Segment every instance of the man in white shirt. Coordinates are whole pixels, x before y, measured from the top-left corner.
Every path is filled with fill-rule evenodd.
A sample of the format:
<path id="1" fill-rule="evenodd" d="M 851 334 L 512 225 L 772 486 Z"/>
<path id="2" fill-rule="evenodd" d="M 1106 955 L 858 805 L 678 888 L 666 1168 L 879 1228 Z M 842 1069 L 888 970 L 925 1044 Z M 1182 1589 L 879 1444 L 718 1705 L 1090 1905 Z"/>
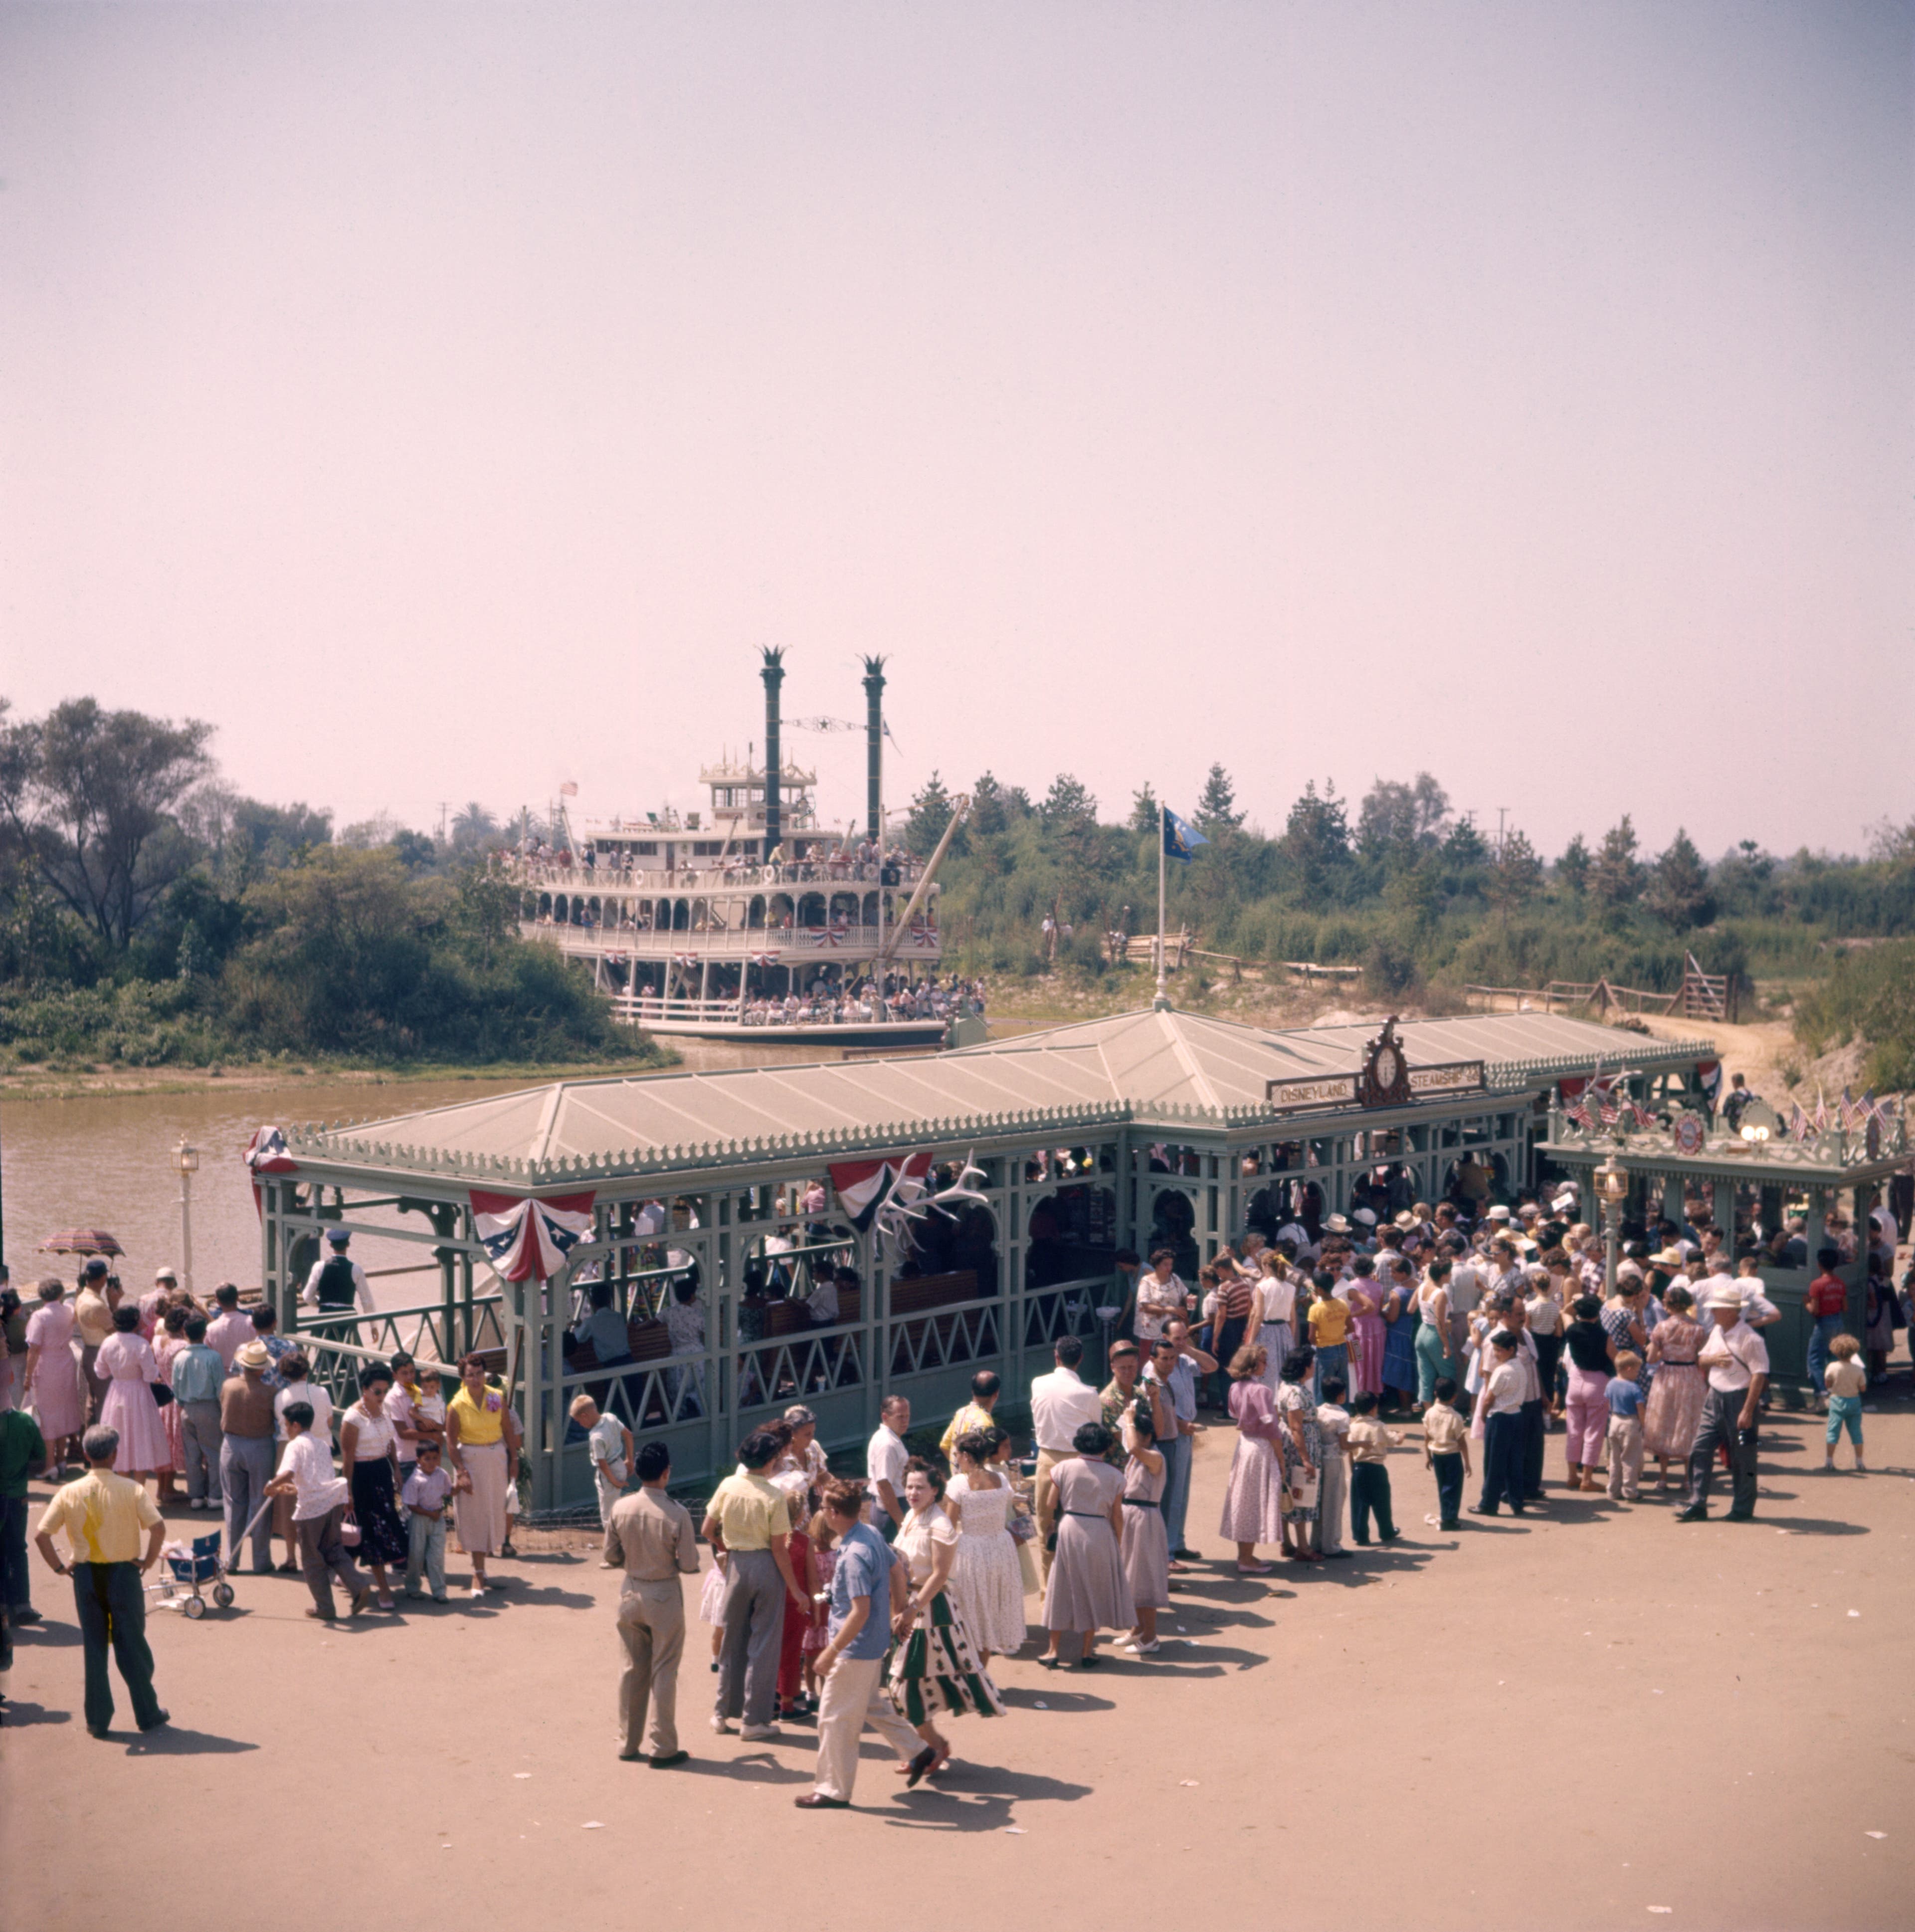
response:
<path id="1" fill-rule="evenodd" d="M 593 1468 L 602 1528 L 608 1527 L 612 1510 L 626 1490 L 634 1454 L 633 1437 L 629 1428 L 617 1414 L 601 1411 L 589 1394 L 581 1393 L 570 1405 L 570 1418 L 587 1433 L 588 1452 Z"/>
<path id="2" fill-rule="evenodd" d="M 1770 1365 L 1766 1344 L 1743 1318 L 1743 1299 L 1733 1283 L 1725 1283 L 1712 1291 L 1706 1306 L 1715 1324 L 1702 1345 L 1697 1360 L 1708 1382 L 1702 1417 L 1688 1454 L 1688 1492 L 1686 1506 L 1675 1520 L 1689 1522 L 1706 1520 L 1709 1489 L 1717 1449 L 1727 1448 L 1732 1483 L 1732 1502 L 1727 1520 L 1745 1522 L 1754 1516 L 1757 1491 L 1757 1420 L 1760 1400 L 1768 1382 Z"/>
<path id="3" fill-rule="evenodd" d="M 902 1526 L 908 1510 L 901 1498 L 909 1452 L 902 1437 L 910 1426 L 911 1410 L 908 1399 L 896 1395 L 887 1397 L 881 1406 L 881 1425 L 871 1438 L 867 1450 L 867 1475 L 878 1513 L 875 1525 L 889 1541 Z"/>
<path id="4" fill-rule="evenodd" d="M 1488 1337 L 1493 1364 L 1484 1378 L 1479 1400 L 1486 1415 L 1484 1484 L 1478 1503 L 1469 1506 L 1472 1514 L 1495 1516 L 1506 1497 L 1514 1514 L 1523 1514 L 1522 1406 L 1529 1379 L 1515 1359 L 1519 1338 L 1511 1330 L 1498 1328 Z"/>
<path id="5" fill-rule="evenodd" d="M 1047 1583 L 1052 1558 L 1048 1545 L 1056 1520 L 1056 1489 L 1051 1473 L 1056 1462 L 1075 1454 L 1073 1439 L 1077 1429 L 1087 1423 L 1102 1423 L 1102 1403 L 1098 1391 L 1086 1384 L 1076 1372 L 1082 1358 L 1082 1344 L 1076 1336 L 1065 1336 L 1055 1343 L 1053 1372 L 1034 1378 L 1031 1387 L 1033 1427 L 1038 1450 L 1036 1478 L 1036 1512 L 1039 1532 L 1039 1559 L 1042 1580 Z"/>
<path id="6" fill-rule="evenodd" d="M 314 1264 L 299 1294 L 302 1304 L 332 1314 L 350 1313 L 356 1304 L 360 1312 L 375 1313 L 375 1305 L 364 1270 L 347 1252 L 352 1236 L 349 1229 L 332 1227 L 326 1231 L 330 1255 Z"/>
<path id="7" fill-rule="evenodd" d="M 1470 1334 L 1469 1318 L 1479 1304 L 1487 1282 L 1487 1269 L 1458 1235 L 1450 1238 L 1448 1250 L 1454 1258 L 1450 1281 L 1451 1355 L 1459 1360 L 1467 1353 Z"/>

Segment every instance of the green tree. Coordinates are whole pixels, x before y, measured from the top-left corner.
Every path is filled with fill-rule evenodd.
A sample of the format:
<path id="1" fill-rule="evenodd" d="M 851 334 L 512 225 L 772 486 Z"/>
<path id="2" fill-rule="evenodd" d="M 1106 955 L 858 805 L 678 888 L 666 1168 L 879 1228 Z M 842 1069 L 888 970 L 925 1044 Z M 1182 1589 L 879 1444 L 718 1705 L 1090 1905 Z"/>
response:
<path id="1" fill-rule="evenodd" d="M 1232 784 L 1220 763 L 1212 764 L 1196 808 L 1196 823 L 1208 836 L 1235 829 L 1241 824 L 1244 814 L 1236 809 Z"/>
<path id="2" fill-rule="evenodd" d="M 1709 922 L 1715 914 L 1708 869 L 1685 830 L 1679 828 L 1673 842 L 1654 862 L 1643 897 L 1648 910 L 1679 932 Z"/>
<path id="3" fill-rule="evenodd" d="M 1039 818 L 1047 830 L 1080 831 L 1095 827 L 1097 821 L 1097 801 L 1082 784 L 1070 773 L 1058 774 L 1039 809 Z"/>
<path id="4" fill-rule="evenodd" d="M 1493 906 L 1505 917 L 1532 901 L 1541 888 L 1544 864 L 1523 832 L 1514 828 L 1505 835 L 1501 848 L 1489 871 L 1486 894 Z"/>
<path id="5" fill-rule="evenodd" d="M 452 816 L 449 842 L 455 852 L 462 854 L 479 851 L 497 842 L 500 835 L 497 821 L 484 806 L 473 800 Z"/>
<path id="6" fill-rule="evenodd" d="M 1009 823 L 1004 788 L 988 770 L 974 784 L 970 826 L 982 838 L 1004 832 Z"/>
<path id="7" fill-rule="evenodd" d="M 123 949 L 160 896 L 191 866 L 197 854 L 176 816 L 190 791 L 210 772 L 210 725 L 191 719 L 182 725 L 130 710 L 107 712 L 92 698 L 67 700 L 41 721 L 0 727 L 0 804 L 49 887 L 110 946 Z"/>
<path id="8" fill-rule="evenodd" d="M 1366 858 L 1412 860 L 1416 851 L 1433 850 L 1440 843 L 1450 815 L 1450 800 L 1443 788 L 1428 772 L 1419 772 L 1410 783 L 1377 779 L 1364 799 L 1360 807 L 1356 834 L 1356 846 Z"/>
<path id="9" fill-rule="evenodd" d="M 1307 899 L 1319 899 L 1332 894 L 1352 855 L 1345 802 L 1337 796 L 1333 781 L 1327 784 L 1324 794 L 1319 796 L 1312 780 L 1307 783 L 1305 793 L 1293 802 L 1279 847 L 1295 891 Z"/>
<path id="10" fill-rule="evenodd" d="M 1580 832 L 1574 837 L 1556 863 L 1556 876 L 1572 896 L 1580 898 L 1588 889 L 1592 862 L 1586 843 Z"/>
<path id="11" fill-rule="evenodd" d="M 905 842 L 908 850 L 919 857 L 927 857 L 935 849 L 951 819 L 954 808 L 952 799 L 935 769 L 923 788 L 914 796 L 905 823 Z"/>
<path id="12" fill-rule="evenodd" d="M 1130 830 L 1139 836 L 1159 836 L 1162 824 L 1161 806 L 1148 782 L 1135 793 L 1127 824 Z"/>
<path id="13" fill-rule="evenodd" d="M 1606 833 L 1589 871 L 1589 889 L 1599 903 L 1609 908 L 1617 908 L 1633 902 L 1640 892 L 1643 868 L 1637 857 L 1637 837 L 1630 815 L 1627 814 Z"/>

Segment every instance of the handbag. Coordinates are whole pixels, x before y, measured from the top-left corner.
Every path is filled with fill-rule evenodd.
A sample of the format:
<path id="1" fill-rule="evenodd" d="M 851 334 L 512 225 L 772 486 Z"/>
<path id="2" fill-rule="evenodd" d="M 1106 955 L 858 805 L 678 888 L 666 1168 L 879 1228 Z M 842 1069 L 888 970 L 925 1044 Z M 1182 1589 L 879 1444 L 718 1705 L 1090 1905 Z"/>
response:
<path id="1" fill-rule="evenodd" d="M 174 1402 L 176 1399 L 174 1392 L 169 1384 L 162 1381 L 155 1381 L 149 1384 L 156 1406 L 162 1408 Z"/>

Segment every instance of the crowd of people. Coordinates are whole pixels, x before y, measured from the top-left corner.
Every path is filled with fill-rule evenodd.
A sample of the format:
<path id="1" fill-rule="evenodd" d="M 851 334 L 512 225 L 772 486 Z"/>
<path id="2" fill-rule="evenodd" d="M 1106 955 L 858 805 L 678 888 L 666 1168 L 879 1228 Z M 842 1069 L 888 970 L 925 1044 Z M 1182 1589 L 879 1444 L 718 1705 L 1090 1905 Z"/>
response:
<path id="1" fill-rule="evenodd" d="M 803 1404 L 746 1437 L 698 1525 L 670 1493 L 669 1453 L 581 1394 L 571 1413 L 593 1462 L 608 1568 L 618 1568 L 622 1754 L 664 1768 L 683 1762 L 675 1699 L 686 1633 L 682 1576 L 698 1571 L 700 1534 L 713 1553 L 696 1612 L 710 1631 L 713 1732 L 770 1744 L 792 1723 L 816 1726 L 818 1759 L 806 1809 L 849 1804 L 866 1727 L 891 1746 L 908 1786 L 944 1772 L 954 1720 L 1003 1714 L 992 1662 L 1026 1649 L 1034 1598 L 1040 1668 L 1097 1670 L 1109 1654 L 1153 1657 L 1177 1580 L 1205 1559 L 1188 1540 L 1193 1449 L 1207 1428 L 1231 1430 L 1217 1532 L 1227 1574 L 1250 1580 L 1399 1540 L 1402 1451 L 1418 1454 L 1439 1532 L 1460 1530 L 1465 1516 L 1547 1508 L 1544 1442 L 1562 1432 L 1566 1488 L 1634 1504 L 1680 1485 L 1679 1522 L 1706 1520 L 1719 1464 L 1728 1473 L 1730 1521 L 1751 1519 L 1776 1309 L 1758 1271 L 1771 1236 L 1748 1230 L 1739 1255 L 1701 1212 L 1628 1228 L 1613 1276 L 1604 1244 L 1568 1190 L 1482 1210 L 1415 1203 L 1385 1220 L 1370 1208 L 1225 1244 L 1184 1282 L 1172 1247 L 1119 1261 L 1131 1282 L 1106 1345 L 1106 1379 L 1086 1379 L 1086 1344 L 1064 1334 L 1029 1390 L 1029 1458 L 1000 1420 L 1001 1379 L 982 1370 L 932 1450 L 902 1395 L 885 1399 L 860 1482 L 833 1475 Z M 161 1502 L 224 1510 L 227 1562 L 299 1570 L 317 1620 L 397 1609 L 396 1588 L 446 1601 L 448 1522 L 470 1561 L 475 1598 L 494 1588 L 486 1559 L 507 1550 L 520 1432 L 509 1398 L 469 1357 L 451 1398 L 407 1355 L 365 1364 L 353 1402 L 335 1416 L 301 1348 L 226 1285 L 203 1309 L 164 1270 L 146 1297 L 127 1298 L 102 1262 L 89 1262 L 71 1301 L 59 1280 L 43 1282 L 0 1386 L 0 1630 L 37 1620 L 26 1574 L 26 1481 L 80 1455 L 87 1473 L 59 1491 L 34 1532 L 44 1560 L 74 1577 L 92 1729 L 111 1722 L 110 1654 L 143 1727 L 164 1722 L 140 1628 L 141 1576 L 162 1555 Z M 1863 1468 L 1862 1402 L 1909 1312 L 1891 1283 L 1901 1229 L 1885 1206 L 1857 1230 L 1832 1214 L 1807 1296 L 1806 1376 L 1826 1416 L 1826 1468 L 1845 1438 Z M 313 1274 L 323 1306 L 357 1305 L 343 1240 Z M 1869 1262 L 1861 1333 L 1839 1272 L 1861 1244 Z"/>
<path id="2" fill-rule="evenodd" d="M 686 856 L 669 874 L 680 882 L 702 875 L 728 884 L 773 886 L 818 883 L 867 883 L 890 886 L 912 883 L 922 873 L 922 862 L 905 848 L 866 838 L 839 843 L 819 839 L 803 857 L 788 854 L 781 842 L 761 860 L 755 853 L 733 852 L 707 857 Z M 591 882 L 612 885 L 662 870 L 644 866 L 630 845 L 610 846 L 602 854 L 594 841 L 586 841 L 577 850 L 534 838 L 518 853 L 493 852 L 488 867 L 516 881 L 542 885 Z"/>

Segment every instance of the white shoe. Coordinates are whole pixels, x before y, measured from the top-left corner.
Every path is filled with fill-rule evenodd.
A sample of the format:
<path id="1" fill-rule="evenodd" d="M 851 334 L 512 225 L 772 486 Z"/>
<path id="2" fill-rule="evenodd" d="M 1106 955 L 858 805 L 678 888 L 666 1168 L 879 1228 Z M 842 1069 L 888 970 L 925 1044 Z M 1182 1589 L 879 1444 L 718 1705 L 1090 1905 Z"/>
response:
<path id="1" fill-rule="evenodd" d="M 1161 1648 L 1160 1640 L 1152 1640 L 1147 1642 L 1133 1641 L 1126 1644 L 1124 1647 L 1127 1652 L 1140 1656 L 1157 1654 Z"/>
<path id="2" fill-rule="evenodd" d="M 710 1720 L 711 1727 L 714 1732 L 722 1735 L 731 1733 L 734 1730 L 734 1726 L 731 1720 L 715 1714 Z"/>
<path id="3" fill-rule="evenodd" d="M 782 1740 L 782 1731 L 774 1724 L 742 1726 L 739 1734 L 743 1740 L 755 1742 L 775 1742 Z"/>

